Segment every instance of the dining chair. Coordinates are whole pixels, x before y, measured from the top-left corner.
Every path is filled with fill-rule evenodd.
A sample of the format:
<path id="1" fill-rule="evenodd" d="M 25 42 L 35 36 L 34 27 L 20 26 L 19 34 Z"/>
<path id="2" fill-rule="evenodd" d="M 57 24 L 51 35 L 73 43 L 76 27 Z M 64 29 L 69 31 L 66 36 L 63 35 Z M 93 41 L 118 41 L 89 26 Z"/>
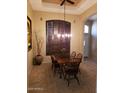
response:
<path id="1" fill-rule="evenodd" d="M 74 62 L 78 62 L 81 63 L 82 61 L 82 57 L 83 57 L 82 53 L 78 53 L 75 58 L 74 61 Z M 80 72 L 80 68 L 78 68 L 79 73 Z"/>
<path id="2" fill-rule="evenodd" d="M 76 57 L 78 58 L 82 58 L 82 53 L 78 53 Z"/>
<path id="3" fill-rule="evenodd" d="M 56 59 L 55 60 L 55 56 L 52 55 L 51 57 L 52 63 L 52 68 L 54 72 L 54 75 L 58 72 L 60 71 L 60 66 Z"/>
<path id="4" fill-rule="evenodd" d="M 73 61 L 73 57 L 74 59 L 76 55 L 76 53 L 77 52 L 73 51 L 70 56 L 70 61 Z"/>
<path id="5" fill-rule="evenodd" d="M 72 52 L 70 57 L 74 58 L 76 56 L 76 52 L 74 51 Z"/>
<path id="6" fill-rule="evenodd" d="M 73 79 L 76 79 L 78 84 L 80 84 L 79 81 L 78 77 L 77 76 L 80 63 L 76 62 L 72 62 L 74 63 L 71 63 L 65 66 L 64 69 L 64 79 L 66 79 L 68 83 L 68 87 L 70 85 L 70 81 Z"/>

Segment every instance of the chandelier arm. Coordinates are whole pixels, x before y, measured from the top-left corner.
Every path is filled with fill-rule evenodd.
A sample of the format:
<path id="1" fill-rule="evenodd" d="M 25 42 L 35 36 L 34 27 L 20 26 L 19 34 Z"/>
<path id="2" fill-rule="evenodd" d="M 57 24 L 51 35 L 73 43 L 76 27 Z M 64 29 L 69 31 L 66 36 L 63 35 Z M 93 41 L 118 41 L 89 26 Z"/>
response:
<path id="1" fill-rule="evenodd" d="M 65 20 L 65 2 L 64 4 L 64 22 Z"/>
<path id="2" fill-rule="evenodd" d="M 65 16 L 66 10 L 65 12 L 66 7 L 66 3 L 64 3 L 64 35 L 65 33 Z"/>

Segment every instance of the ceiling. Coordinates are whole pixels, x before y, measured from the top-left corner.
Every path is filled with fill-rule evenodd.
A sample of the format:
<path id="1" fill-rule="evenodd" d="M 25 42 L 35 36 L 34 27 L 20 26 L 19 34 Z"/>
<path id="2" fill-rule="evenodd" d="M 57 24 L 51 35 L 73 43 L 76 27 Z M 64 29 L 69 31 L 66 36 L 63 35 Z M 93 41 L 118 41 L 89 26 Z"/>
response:
<path id="1" fill-rule="evenodd" d="M 43 2 L 48 3 L 59 4 L 60 6 L 60 3 L 64 0 L 42 0 Z M 69 0 L 74 2 L 73 6 L 77 6 L 81 1 L 83 2 L 87 0 Z M 73 5 L 67 2 L 64 2 L 66 3 L 66 5 L 71 6 Z"/>
<path id="2" fill-rule="evenodd" d="M 97 20 L 97 15 L 96 14 L 94 15 L 89 17 L 88 20 Z"/>
<path id="3" fill-rule="evenodd" d="M 60 5 L 63 0 L 29 0 L 29 1 L 31 5 L 33 10 L 40 11 L 52 12 L 59 13 L 63 13 L 64 11 L 64 6 L 60 6 Z M 97 2 L 96 0 L 70 0 L 76 3 L 74 4 L 73 5 L 68 3 L 67 1 L 65 4 L 65 10 L 66 14 L 77 14 L 77 15 L 82 13 Z"/>

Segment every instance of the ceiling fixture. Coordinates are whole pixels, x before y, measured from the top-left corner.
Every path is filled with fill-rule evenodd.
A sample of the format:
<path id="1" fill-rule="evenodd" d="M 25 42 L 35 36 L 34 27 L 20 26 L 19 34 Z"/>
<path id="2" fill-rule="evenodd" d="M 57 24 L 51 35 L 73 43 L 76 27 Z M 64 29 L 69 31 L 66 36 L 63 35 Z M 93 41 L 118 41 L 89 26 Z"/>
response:
<path id="1" fill-rule="evenodd" d="M 61 6 L 67 1 L 68 3 L 73 4 L 74 4 L 74 2 L 70 0 L 64 0 L 63 0 L 60 5 Z"/>
<path id="2" fill-rule="evenodd" d="M 69 0 L 63 0 L 61 4 L 60 3 L 61 6 L 64 5 L 64 22 L 63 33 L 61 34 L 57 34 L 58 39 L 59 38 L 62 37 L 63 39 L 72 37 L 72 34 L 68 34 L 66 31 L 66 27 L 65 22 L 66 22 L 65 17 L 65 5 L 66 5 L 65 1 L 69 2 L 69 3 L 73 4 L 75 3 Z"/>

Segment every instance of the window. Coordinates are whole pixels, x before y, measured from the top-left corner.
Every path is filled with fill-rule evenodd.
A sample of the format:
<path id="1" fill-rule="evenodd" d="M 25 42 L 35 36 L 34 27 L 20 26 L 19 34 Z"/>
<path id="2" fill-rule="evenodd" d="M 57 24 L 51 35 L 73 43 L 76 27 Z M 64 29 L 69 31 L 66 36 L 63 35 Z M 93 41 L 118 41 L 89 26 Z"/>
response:
<path id="1" fill-rule="evenodd" d="M 46 38 L 47 36 L 46 43 L 46 55 L 54 55 L 52 54 L 66 57 L 69 57 L 70 53 L 70 43 L 71 33 L 70 35 L 71 31 L 71 23 L 66 21 L 60 20 L 49 20 L 47 21 L 46 22 Z"/>
<path id="2" fill-rule="evenodd" d="M 85 25 L 84 28 L 84 33 L 89 33 L 89 29 L 88 25 Z"/>

